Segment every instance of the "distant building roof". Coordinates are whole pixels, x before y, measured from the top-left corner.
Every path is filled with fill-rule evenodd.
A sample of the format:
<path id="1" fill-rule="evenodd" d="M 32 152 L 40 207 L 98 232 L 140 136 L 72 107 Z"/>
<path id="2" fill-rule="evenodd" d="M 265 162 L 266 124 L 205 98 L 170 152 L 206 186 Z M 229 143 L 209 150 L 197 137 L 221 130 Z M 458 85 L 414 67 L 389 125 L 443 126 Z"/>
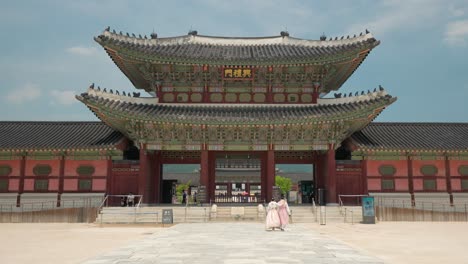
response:
<path id="1" fill-rule="evenodd" d="M 468 123 L 398 123 L 394 122 L 384 123 L 377 123 L 371 123 L 366 127 L 360 131 L 354 133 L 351 137 L 352 142 L 360 149 L 379 150 L 441 150 L 468 151 Z"/>
<path id="2" fill-rule="evenodd" d="M 0 150 L 50 149 L 82 149 L 89 148 L 93 149 L 114 148 L 124 137 L 121 133 L 113 129 L 101 122 L 42 122 L 4 121 L 0 121 Z"/>

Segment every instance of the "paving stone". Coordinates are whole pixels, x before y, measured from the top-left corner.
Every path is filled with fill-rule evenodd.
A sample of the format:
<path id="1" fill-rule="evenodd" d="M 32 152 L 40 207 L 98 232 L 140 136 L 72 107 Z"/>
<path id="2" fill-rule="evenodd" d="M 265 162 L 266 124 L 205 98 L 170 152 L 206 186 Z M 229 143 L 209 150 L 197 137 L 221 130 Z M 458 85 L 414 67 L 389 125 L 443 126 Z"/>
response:
<path id="1" fill-rule="evenodd" d="M 378 259 L 360 252 L 340 242 L 323 235 L 300 224 L 292 224 L 286 232 L 276 231 L 265 231 L 262 223 L 193 223 L 191 224 L 179 224 L 147 236 L 138 241 L 134 241 L 128 245 L 84 262 L 85 264 L 164 263 L 170 264 L 177 263 L 222 263 L 226 264 L 275 263 L 289 264 L 316 263 L 338 264 L 357 263 L 384 263 Z"/>

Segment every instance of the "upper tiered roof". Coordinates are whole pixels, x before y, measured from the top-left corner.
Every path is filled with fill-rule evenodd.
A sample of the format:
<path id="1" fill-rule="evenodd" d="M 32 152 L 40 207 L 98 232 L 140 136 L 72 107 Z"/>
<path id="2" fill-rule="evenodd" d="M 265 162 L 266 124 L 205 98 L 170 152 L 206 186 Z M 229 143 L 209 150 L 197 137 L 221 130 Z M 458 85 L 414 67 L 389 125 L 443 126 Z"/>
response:
<path id="1" fill-rule="evenodd" d="M 185 63 L 201 65 L 205 64 L 228 65 L 260 65 L 264 66 L 277 65 L 315 64 L 334 63 L 340 60 L 339 55 L 372 49 L 380 43 L 369 33 L 354 37 L 332 40 L 308 40 L 285 36 L 278 36 L 251 38 L 241 37 L 221 37 L 197 35 L 190 35 L 174 37 L 149 39 L 121 35 L 106 31 L 94 39 L 105 48 L 120 50 L 127 50 L 133 53 L 133 57 L 148 61 Z"/>
<path id="2" fill-rule="evenodd" d="M 159 38 L 154 35 L 150 38 L 127 34 L 118 34 L 107 29 L 94 39 L 104 48 L 115 63 L 137 88 L 152 91 L 154 83 L 163 83 L 156 76 L 171 70 L 162 70 L 157 66 L 178 65 L 189 65 L 200 66 L 204 65 L 220 67 L 228 66 L 247 67 L 294 67 L 301 66 L 314 68 L 313 73 L 319 73 L 308 80 L 309 85 L 314 82 L 321 82 L 321 93 L 327 93 L 332 90 L 338 90 L 341 86 L 358 67 L 373 48 L 379 45 L 380 41 L 376 40 L 371 33 L 367 32 L 363 34 L 332 39 L 310 40 L 295 38 L 283 33 L 279 36 L 251 38 L 237 37 L 224 37 L 204 36 L 193 33 L 183 36 L 163 38 Z M 191 85 L 201 85 L 192 83 Z"/>

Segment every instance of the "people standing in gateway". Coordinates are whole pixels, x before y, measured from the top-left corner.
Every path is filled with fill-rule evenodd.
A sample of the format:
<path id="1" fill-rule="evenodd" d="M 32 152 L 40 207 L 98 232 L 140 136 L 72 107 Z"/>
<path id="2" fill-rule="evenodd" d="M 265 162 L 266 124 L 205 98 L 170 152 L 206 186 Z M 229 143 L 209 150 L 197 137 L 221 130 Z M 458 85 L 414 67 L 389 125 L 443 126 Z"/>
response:
<path id="1" fill-rule="evenodd" d="M 280 221 L 280 228 L 283 232 L 285 228 L 289 223 L 289 217 L 291 214 L 288 204 L 284 196 L 285 195 L 281 195 L 281 198 L 279 202 L 277 203 L 278 207 L 278 213 Z"/>
<path id="2" fill-rule="evenodd" d="M 185 205 L 187 201 L 187 194 L 186 190 L 183 191 L 182 200 L 182 204 Z"/>
<path id="3" fill-rule="evenodd" d="M 135 197 L 132 192 L 130 192 L 127 197 L 127 206 L 133 207 L 134 205 L 134 201 Z"/>
<path id="4" fill-rule="evenodd" d="M 278 206 L 276 202 L 273 197 L 270 203 L 269 203 L 267 208 L 266 225 L 266 230 L 275 230 L 275 228 L 280 228 L 280 220 L 277 209 L 278 209 Z"/>

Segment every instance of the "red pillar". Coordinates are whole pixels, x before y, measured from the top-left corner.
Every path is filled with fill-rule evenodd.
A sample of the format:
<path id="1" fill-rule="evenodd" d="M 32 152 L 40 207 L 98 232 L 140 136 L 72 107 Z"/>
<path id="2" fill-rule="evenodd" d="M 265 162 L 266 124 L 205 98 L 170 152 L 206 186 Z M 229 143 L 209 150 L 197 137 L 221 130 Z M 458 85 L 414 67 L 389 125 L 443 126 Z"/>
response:
<path id="1" fill-rule="evenodd" d="M 313 104 L 317 104 L 318 99 L 319 95 L 319 92 L 318 91 L 320 87 L 320 84 L 316 83 L 313 85 L 313 89 L 314 89 L 312 93 L 312 102 Z"/>
<path id="2" fill-rule="evenodd" d="M 266 184 L 266 180 L 267 170 L 266 163 L 267 165 L 266 158 L 266 154 L 262 154 L 261 156 L 260 154 L 261 160 L 261 177 L 260 187 L 261 185 L 261 198 L 263 201 L 270 202 L 266 200 L 266 189 L 267 191 Z"/>
<path id="3" fill-rule="evenodd" d="M 212 201 L 214 201 L 215 195 L 214 197 L 215 192 L 215 188 L 216 162 L 216 156 L 212 153 L 208 153 L 209 163 L 208 161 L 209 167 L 208 175 L 209 187 L 209 199 Z"/>
<path id="4" fill-rule="evenodd" d="M 363 160 L 361 160 L 361 182 L 362 186 L 361 188 L 362 194 L 368 194 L 367 177 L 367 160 L 365 156 Z"/>
<path id="5" fill-rule="evenodd" d="M 57 202 L 57 207 L 60 207 L 61 205 L 61 196 L 63 192 L 64 188 L 64 180 L 65 160 L 66 156 L 64 155 L 62 155 L 58 158 L 60 158 L 59 177 L 59 188 Z"/>
<path id="6" fill-rule="evenodd" d="M 273 196 L 273 187 L 275 183 L 275 158 L 274 151 L 275 150 L 271 149 L 267 151 L 266 156 L 266 193 L 266 199 L 268 203 L 272 198 Z"/>
<path id="7" fill-rule="evenodd" d="M 414 201 L 414 193 L 413 176 L 413 165 L 412 158 L 410 154 L 408 154 L 407 159 L 408 175 L 409 189 L 409 193 L 410 191 L 412 201 Z"/>
<path id="8" fill-rule="evenodd" d="M 143 195 L 143 199 L 142 202 L 144 203 L 148 203 L 149 201 L 149 188 L 150 186 L 148 185 L 149 173 L 150 173 L 148 169 L 150 155 L 147 153 L 145 144 L 140 147 L 140 164 L 138 182 L 138 193 L 139 195 Z"/>
<path id="9" fill-rule="evenodd" d="M 450 201 L 452 205 L 453 203 L 453 199 L 452 192 L 450 176 L 451 178 L 450 162 L 449 157 L 446 153 L 445 158 L 445 169 L 446 179 L 447 191 L 450 195 Z"/>
<path id="10" fill-rule="evenodd" d="M 25 174 L 26 160 L 26 156 L 24 153 L 21 157 L 20 166 L 20 174 L 19 189 L 17 199 L 17 207 L 19 207 L 21 202 L 21 195 L 24 191 L 24 180 Z"/>
<path id="11" fill-rule="evenodd" d="M 208 150 L 201 150 L 201 160 L 200 169 L 201 167 L 200 176 L 200 185 L 205 186 L 205 188 L 208 188 L 209 179 L 209 167 Z"/>
<path id="12" fill-rule="evenodd" d="M 327 177 L 326 181 L 327 183 L 326 194 L 327 198 L 326 202 L 329 203 L 337 203 L 336 182 L 336 166 L 334 144 L 329 144 L 329 148 L 326 156 L 327 162 Z"/>
<path id="13" fill-rule="evenodd" d="M 112 161 L 112 157 L 110 156 L 108 156 L 107 159 L 107 167 L 106 184 L 106 194 L 108 195 L 112 195 L 113 193 L 112 175 L 113 165 Z"/>
<path id="14" fill-rule="evenodd" d="M 154 183 L 153 182 L 154 188 L 154 193 L 152 197 L 151 203 L 161 203 L 162 197 L 162 169 L 161 156 L 161 152 L 159 151 L 154 153 L 153 158 L 153 168 L 152 166 L 153 171 L 153 175 Z"/>

